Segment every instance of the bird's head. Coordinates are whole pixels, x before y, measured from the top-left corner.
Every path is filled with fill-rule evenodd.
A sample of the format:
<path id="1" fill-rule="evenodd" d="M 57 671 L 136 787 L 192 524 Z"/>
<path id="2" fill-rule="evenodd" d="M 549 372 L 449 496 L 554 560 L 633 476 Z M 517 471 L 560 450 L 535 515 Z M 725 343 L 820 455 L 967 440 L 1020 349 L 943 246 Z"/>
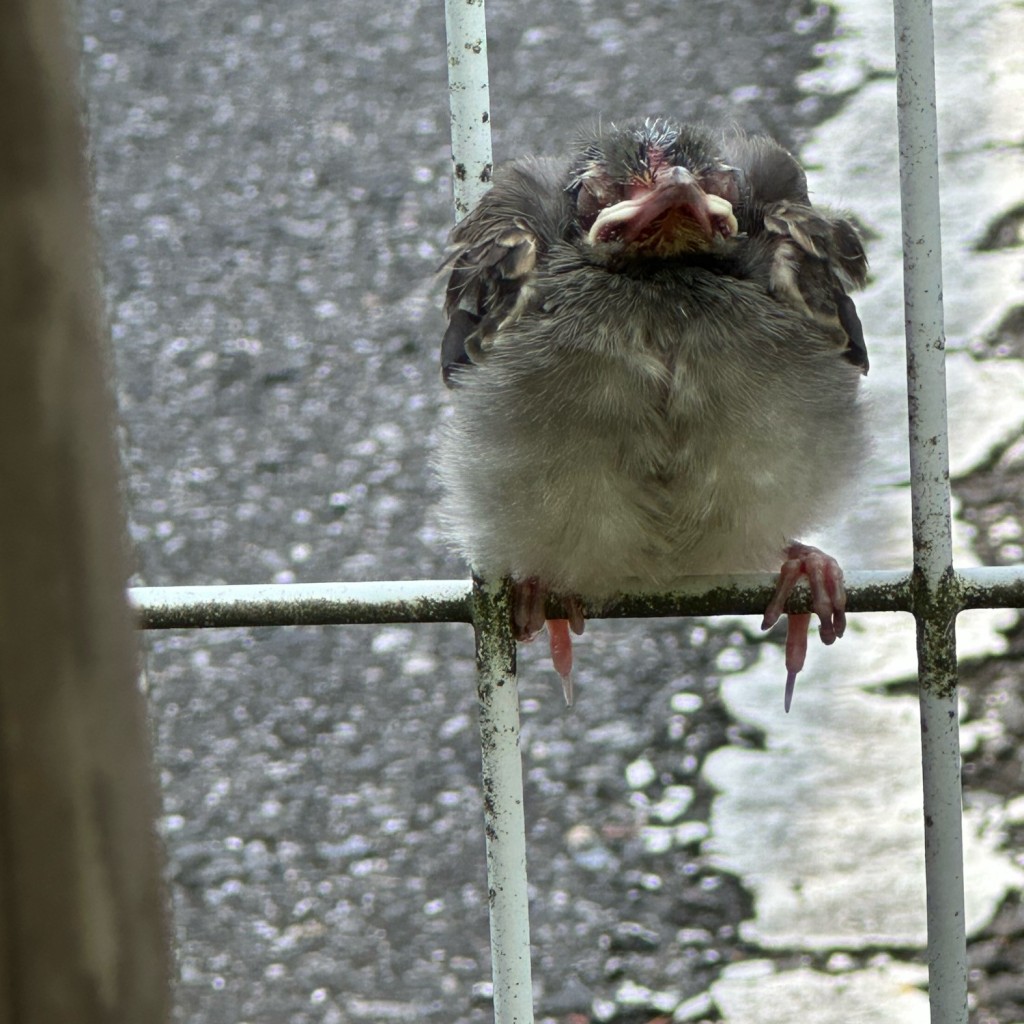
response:
<path id="1" fill-rule="evenodd" d="M 738 225 L 734 210 L 745 187 L 741 171 L 727 164 L 718 153 L 715 133 L 701 126 L 678 126 L 666 120 L 656 119 L 622 127 L 610 126 L 581 141 L 567 190 L 575 203 L 576 215 L 585 240 L 590 246 L 610 246 L 636 256 L 661 258 L 707 252 L 738 233 Z"/>

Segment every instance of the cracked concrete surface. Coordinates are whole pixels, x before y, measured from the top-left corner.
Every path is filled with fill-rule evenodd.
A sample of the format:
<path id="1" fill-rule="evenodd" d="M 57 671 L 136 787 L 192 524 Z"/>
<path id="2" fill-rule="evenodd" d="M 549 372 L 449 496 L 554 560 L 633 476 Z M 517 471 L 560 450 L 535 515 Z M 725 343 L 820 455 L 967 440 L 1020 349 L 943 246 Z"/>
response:
<path id="1" fill-rule="evenodd" d="M 915 697 L 884 694 L 884 684 L 905 680 L 914 670 L 914 629 L 909 616 L 854 616 L 848 636 L 833 649 L 812 651 L 789 719 L 778 713 L 783 666 L 776 652 L 722 686 L 726 704 L 739 720 L 764 729 L 765 750 L 721 747 L 707 761 L 708 779 L 721 791 L 713 809 L 709 847 L 719 864 L 737 873 L 754 892 L 755 915 L 741 933 L 761 948 L 788 952 L 881 949 L 904 955 L 926 943 L 918 711 Z M 1018 5 L 995 2 L 969 13 L 950 3 L 936 4 L 941 185 L 952 473 L 963 476 L 1021 430 L 1024 413 L 1024 362 L 975 360 L 968 350 L 1024 298 L 1020 248 L 995 253 L 974 251 L 990 222 L 1020 201 L 1024 159 L 1021 149 L 1024 13 Z M 890 5 L 878 2 L 844 5 L 825 69 L 814 73 L 813 88 L 856 90 L 842 109 L 803 148 L 817 194 L 838 197 L 872 232 L 869 252 L 876 278 L 857 304 L 871 340 L 872 369 L 867 388 L 881 437 L 900 437 L 905 415 L 897 155 Z M 927 999 L 917 990 L 927 980 L 917 968 L 891 959 L 884 964 L 828 977 L 803 968 L 724 978 L 712 988 L 725 1020 L 834 1022 L 853 1020 L 927 1020 Z M 814 539 L 825 549 L 845 554 L 845 565 L 906 568 L 912 549 L 906 447 L 880 445 L 872 453 L 861 500 L 848 521 Z M 977 934 L 1024 879 L 991 815 L 975 805 L 964 812 L 965 882 L 968 934 Z M 1015 620 L 1012 611 L 961 615 L 957 633 L 960 659 L 1000 653 L 1006 642 L 997 630 Z M 978 564 L 964 523 L 954 524 L 958 565 Z"/>

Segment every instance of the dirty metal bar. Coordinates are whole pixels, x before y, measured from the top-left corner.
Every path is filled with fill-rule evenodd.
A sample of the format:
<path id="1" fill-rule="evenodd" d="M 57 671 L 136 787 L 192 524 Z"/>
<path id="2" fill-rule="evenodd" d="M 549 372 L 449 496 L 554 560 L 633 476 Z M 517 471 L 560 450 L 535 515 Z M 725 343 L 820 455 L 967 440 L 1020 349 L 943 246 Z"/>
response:
<path id="1" fill-rule="evenodd" d="M 383 582 L 198 586 L 129 589 L 129 602 L 136 611 L 139 627 L 147 629 L 252 627 L 291 625 L 321 625 L 406 622 L 472 621 L 470 583 L 464 580 L 440 581 L 393 581 Z"/>
<path id="2" fill-rule="evenodd" d="M 495 1024 L 533 1024 L 532 992 L 518 696 L 508 588 L 474 581 L 472 595 L 472 619 L 475 631 L 480 722 Z M 456 223 L 462 220 L 490 188 L 492 163 L 486 24 L 484 0 L 445 0 L 450 105 L 454 211 Z"/>
<path id="3" fill-rule="evenodd" d="M 933 24 L 930 0 L 894 0 L 909 408 L 915 591 L 921 715 L 930 1009 L 932 1024 L 966 1024 L 968 1017 L 963 872 L 962 813 L 955 634 L 956 584 L 952 564 L 947 432 Z"/>
<path id="4" fill-rule="evenodd" d="M 492 166 L 492 158 L 486 28 L 484 0 L 446 0 L 447 55 L 451 118 L 451 133 L 455 218 L 458 222 L 472 209 L 490 186 Z"/>
<path id="5" fill-rule="evenodd" d="M 510 586 L 474 580 L 473 599 L 481 741 L 494 1006 L 495 1024 L 532 1024 L 533 1013 L 523 791 L 515 642 L 511 628 Z"/>
<path id="6" fill-rule="evenodd" d="M 306 625 L 333 625 L 414 622 L 472 622 L 472 583 L 468 580 L 195 586 L 129 589 L 129 600 L 136 613 L 140 629 L 180 629 Z M 776 576 L 765 573 L 691 578 L 672 593 L 624 596 L 605 606 L 586 608 L 588 619 L 761 614 L 774 592 Z M 849 611 L 911 611 L 912 607 L 911 576 L 899 571 L 859 571 L 846 573 Z M 985 607 L 987 587 L 999 585 L 1001 595 L 1024 594 L 1024 569 L 975 569 L 964 574 L 968 581 L 969 607 Z M 805 585 L 799 585 L 786 605 L 790 611 L 810 611 L 810 595 Z M 549 617 L 565 617 L 557 596 L 549 599 Z M 1020 601 L 994 601 L 994 605 L 1024 603 Z"/>
<path id="7" fill-rule="evenodd" d="M 965 569 L 958 571 L 960 586 L 959 602 L 962 609 L 997 608 L 1006 607 L 1024 609 L 1024 565 L 1004 567 L 992 567 Z"/>
<path id="8" fill-rule="evenodd" d="M 747 573 L 743 574 L 689 577 L 671 592 L 641 595 L 624 595 L 600 606 L 583 605 L 586 619 L 737 615 L 761 615 L 774 595 L 778 580 L 777 573 Z M 848 611 L 912 611 L 911 575 L 900 571 L 856 571 L 845 573 Z M 811 612 L 813 607 L 807 583 L 800 583 L 786 602 L 786 611 Z M 547 618 L 566 618 L 570 613 L 557 596 L 550 596 L 546 606 Z"/>

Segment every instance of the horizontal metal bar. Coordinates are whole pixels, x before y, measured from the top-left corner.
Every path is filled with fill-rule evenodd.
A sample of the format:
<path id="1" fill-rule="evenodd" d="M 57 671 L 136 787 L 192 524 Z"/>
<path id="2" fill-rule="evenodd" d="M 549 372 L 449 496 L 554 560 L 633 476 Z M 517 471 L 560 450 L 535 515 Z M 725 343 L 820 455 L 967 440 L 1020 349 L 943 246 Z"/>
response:
<path id="1" fill-rule="evenodd" d="M 995 567 L 975 568 L 960 570 L 957 574 L 962 588 L 958 596 L 961 609 L 999 608 L 1004 607 L 1024 609 L 1024 566 L 1013 566 L 1009 567 Z"/>
<path id="2" fill-rule="evenodd" d="M 294 625 L 336 625 L 408 622 L 472 622 L 472 581 L 463 580 L 200 586 L 129 589 L 129 598 L 143 629 L 252 627 Z M 776 576 L 767 573 L 691 578 L 670 594 L 625 595 L 603 606 L 584 606 L 589 619 L 761 614 L 775 591 Z M 849 612 L 913 611 L 913 591 L 910 574 L 902 571 L 856 571 L 846 573 Z M 1024 607 L 1024 567 L 968 569 L 956 574 L 961 608 Z M 810 611 L 810 594 L 803 584 L 797 588 L 786 605 L 791 611 Z M 548 603 L 549 618 L 566 615 L 560 600 L 553 596 Z"/>
<path id="3" fill-rule="evenodd" d="M 689 577 L 675 590 L 666 593 L 624 595 L 602 606 L 583 605 L 587 619 L 762 614 L 773 596 L 778 582 L 777 573 L 748 573 L 731 575 Z M 849 611 L 910 611 L 912 597 L 910 573 L 897 571 L 856 571 L 845 574 Z M 810 590 L 800 583 L 786 603 L 787 611 L 811 612 Z M 566 615 L 561 602 L 553 597 L 547 604 L 548 618 Z"/>
<path id="4" fill-rule="evenodd" d="M 467 580 L 199 586 L 128 589 L 129 601 L 136 611 L 141 629 L 252 627 L 291 625 L 328 625 L 447 621 L 472 622 L 471 582 Z"/>

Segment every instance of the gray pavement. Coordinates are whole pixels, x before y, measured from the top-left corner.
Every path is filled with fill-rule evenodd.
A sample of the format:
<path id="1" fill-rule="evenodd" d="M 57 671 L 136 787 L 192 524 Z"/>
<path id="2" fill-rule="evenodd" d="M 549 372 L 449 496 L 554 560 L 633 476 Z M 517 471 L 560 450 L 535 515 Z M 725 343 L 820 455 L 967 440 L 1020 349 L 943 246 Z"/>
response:
<path id="1" fill-rule="evenodd" d="M 188 3 L 83 1 L 80 13 L 100 231 L 138 585 L 458 577 L 466 572 L 437 542 L 430 438 L 446 402 L 435 365 L 441 322 L 435 274 L 451 219 L 443 25 L 441 4 Z M 486 904 L 471 634 L 457 625 L 151 634 L 145 646 L 179 961 L 176 1020 L 207 1024 L 490 1019 Z M 703 851 L 715 795 L 701 768 L 713 750 L 764 747 L 761 728 L 740 723 L 721 698 L 721 680 L 758 659 L 759 647 L 735 627 L 660 623 L 594 623 L 580 648 L 580 701 L 569 714 L 539 648 L 520 656 L 536 985 L 540 1020 L 642 1022 L 675 1009 L 694 1021 L 720 1013 L 706 992 L 720 978 L 720 1006 L 738 1005 L 736 966 L 762 952 L 740 935 L 754 908 L 750 890 Z M 562 151 L 581 123 L 644 113 L 734 119 L 799 148 L 813 128 L 847 101 L 842 89 L 807 91 L 833 29 L 832 9 L 812 3 L 505 3 L 489 5 L 495 154 Z"/>

